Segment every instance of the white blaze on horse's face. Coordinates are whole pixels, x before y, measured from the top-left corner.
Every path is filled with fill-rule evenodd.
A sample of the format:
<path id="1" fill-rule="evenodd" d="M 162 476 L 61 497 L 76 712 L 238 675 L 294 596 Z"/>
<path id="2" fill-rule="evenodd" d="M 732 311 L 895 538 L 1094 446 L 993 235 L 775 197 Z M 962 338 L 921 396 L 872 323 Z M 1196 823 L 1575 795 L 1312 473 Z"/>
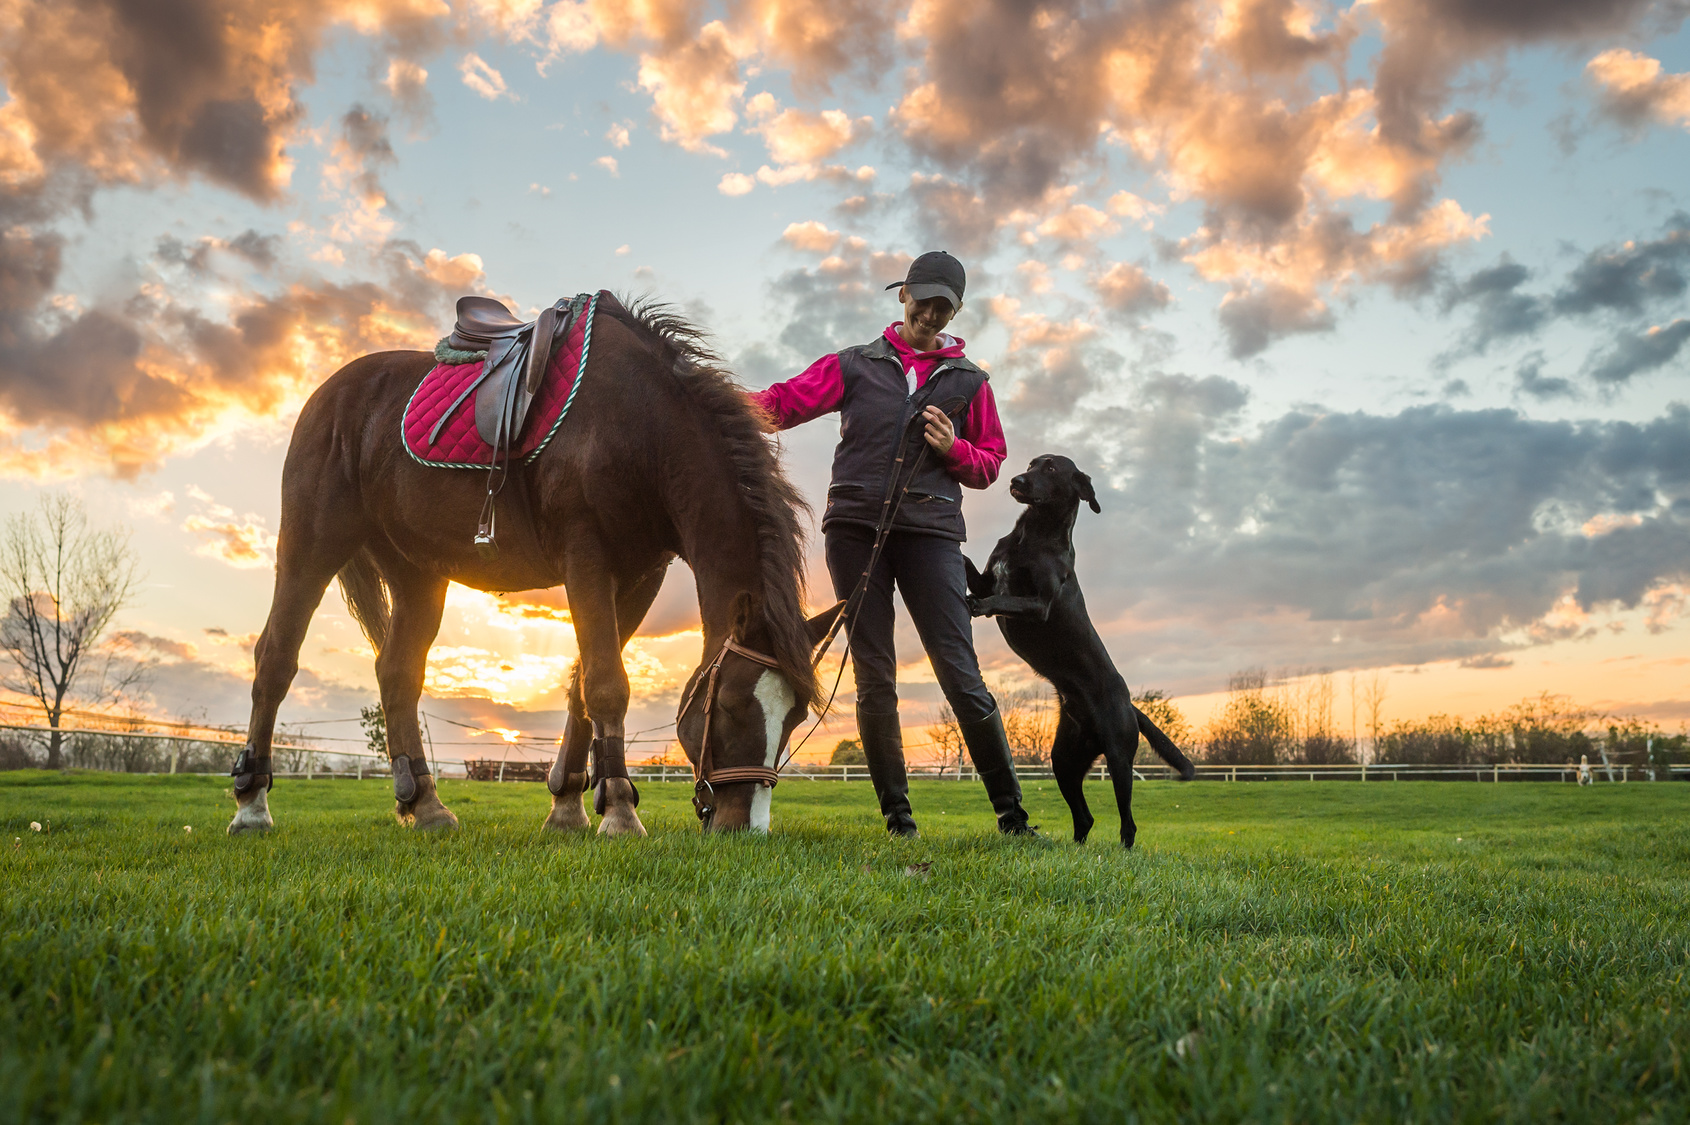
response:
<path id="1" fill-rule="evenodd" d="M 795 705 L 795 696 L 790 686 L 781 674 L 773 669 L 766 669 L 759 678 L 753 693 L 763 712 L 766 743 L 764 767 L 773 769 L 777 764 L 786 718 Z M 770 828 L 772 789 L 759 784 L 752 796 L 749 827 L 753 831 L 767 833 Z"/>

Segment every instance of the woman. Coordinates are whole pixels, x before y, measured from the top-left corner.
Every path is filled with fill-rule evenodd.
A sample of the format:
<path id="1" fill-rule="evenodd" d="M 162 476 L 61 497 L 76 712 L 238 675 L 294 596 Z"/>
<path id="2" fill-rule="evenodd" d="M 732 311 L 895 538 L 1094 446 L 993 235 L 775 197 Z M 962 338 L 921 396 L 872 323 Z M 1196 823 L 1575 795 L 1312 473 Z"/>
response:
<path id="1" fill-rule="evenodd" d="M 847 598 L 857 586 L 872 554 L 876 530 L 901 444 L 905 455 L 898 481 L 911 480 L 847 635 L 858 687 L 856 714 L 861 740 L 889 833 L 900 837 L 918 834 L 910 807 L 897 706 L 892 589 L 897 585 L 1005 834 L 1030 833 L 998 706 L 980 676 L 966 601 L 961 485 L 983 490 L 994 482 L 1007 450 L 986 373 L 964 357 L 964 342 L 943 332 L 962 304 L 966 273 L 958 260 L 942 250 L 917 257 L 897 288 L 904 315 L 873 342 L 820 358 L 800 375 L 752 396 L 776 429 L 787 429 L 838 409 L 843 417 L 822 524 L 828 568 L 838 597 Z M 921 426 L 920 440 L 904 441 L 913 424 Z"/>

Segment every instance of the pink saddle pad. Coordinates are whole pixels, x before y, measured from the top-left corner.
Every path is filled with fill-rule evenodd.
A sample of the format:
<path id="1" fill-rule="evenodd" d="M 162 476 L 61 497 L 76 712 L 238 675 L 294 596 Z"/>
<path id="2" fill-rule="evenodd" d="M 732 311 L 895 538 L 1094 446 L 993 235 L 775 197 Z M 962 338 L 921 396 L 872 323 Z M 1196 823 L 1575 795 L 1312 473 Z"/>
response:
<path id="1" fill-rule="evenodd" d="M 480 360 L 463 364 L 438 364 L 427 373 L 404 409 L 401 440 L 412 458 L 425 465 L 446 468 L 486 468 L 492 463 L 493 449 L 478 433 L 475 421 L 475 393 L 463 399 L 446 420 L 431 443 L 429 438 L 443 414 L 482 373 L 483 364 Z M 590 346 L 591 324 L 597 303 L 596 293 L 582 316 L 576 318 L 567 337 L 554 356 L 512 450 L 512 460 L 532 460 L 550 443 L 567 413 Z"/>

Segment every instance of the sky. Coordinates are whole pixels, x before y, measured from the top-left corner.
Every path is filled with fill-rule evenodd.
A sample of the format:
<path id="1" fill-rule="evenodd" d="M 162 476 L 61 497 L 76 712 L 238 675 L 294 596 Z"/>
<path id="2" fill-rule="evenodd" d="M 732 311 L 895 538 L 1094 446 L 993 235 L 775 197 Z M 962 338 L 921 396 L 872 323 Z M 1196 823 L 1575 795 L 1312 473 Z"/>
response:
<path id="1" fill-rule="evenodd" d="M 0 468 L 8 517 L 68 490 L 100 526 L 126 526 L 147 578 L 115 634 L 157 663 L 138 706 L 154 714 L 244 723 L 254 641 L 269 608 L 282 460 L 299 406 L 340 364 L 374 349 L 432 347 L 464 293 L 493 294 L 524 313 L 599 287 L 671 302 L 703 327 L 746 387 L 763 387 L 882 330 L 898 311 L 885 287 L 923 250 L 948 249 L 968 265 L 967 300 L 952 329 L 990 374 L 1011 451 L 1000 483 L 964 503 L 977 562 L 1016 517 L 1007 476 L 1045 451 L 1069 455 L 1096 480 L 1102 514 L 1080 513 L 1078 572 L 1095 622 L 1131 686 L 1169 690 L 1200 723 L 1241 669 L 1387 684 L 1386 717 L 1484 713 L 1546 690 L 1674 727 L 1690 718 L 1690 306 L 1690 44 L 1684 0 L 1032 3 L 1004 0 L 676 2 L 364 0 L 93 0 L 77 6 L 17 0 L 0 8 Z M 474 727 L 553 733 L 574 641 L 561 590 L 497 597 L 454 586 L 429 670 L 424 711 Z M 657 750 L 701 644 L 689 574 L 680 562 L 627 656 L 644 749 Z M 369 648 L 331 589 L 313 625 L 283 718 L 325 733 L 375 699 Z M 813 505 L 824 495 L 837 422 L 827 418 L 779 436 L 785 463 Z M 898 634 L 907 741 L 917 745 L 939 699 L 912 630 Z M 975 633 L 989 681 L 1010 688 L 1031 678 L 985 621 Z M 809 547 L 812 605 L 830 603 L 818 532 Z M 848 673 L 837 718 L 811 748 L 850 732 Z M 454 727 L 466 748 L 498 742 Z"/>

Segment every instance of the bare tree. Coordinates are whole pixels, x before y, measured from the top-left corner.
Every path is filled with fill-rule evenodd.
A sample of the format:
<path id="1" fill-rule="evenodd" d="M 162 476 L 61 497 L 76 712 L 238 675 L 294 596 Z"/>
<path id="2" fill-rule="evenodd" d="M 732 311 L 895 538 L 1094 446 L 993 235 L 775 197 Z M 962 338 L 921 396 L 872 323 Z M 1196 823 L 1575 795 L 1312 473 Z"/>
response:
<path id="1" fill-rule="evenodd" d="M 119 696 L 144 673 L 145 665 L 99 645 L 110 620 L 132 599 L 140 576 L 126 530 L 92 530 L 80 502 L 69 496 L 44 497 L 36 513 L 14 515 L 8 522 L 0 554 L 0 595 L 6 598 L 7 614 L 0 622 L 0 645 L 15 667 L 3 678 L 6 687 L 32 696 L 43 706 L 50 729 L 47 768 L 63 768 L 61 720 L 69 700 L 98 704 Z"/>
<path id="2" fill-rule="evenodd" d="M 942 771 L 954 769 L 960 778 L 962 765 L 966 758 L 966 748 L 958 721 L 948 703 L 943 703 L 940 707 L 934 722 L 928 726 L 928 732 L 936 749 L 936 756 Z"/>
<path id="3" fill-rule="evenodd" d="M 1382 728 L 1382 710 L 1384 701 L 1388 693 L 1388 683 L 1378 671 L 1373 671 L 1363 688 L 1363 699 L 1367 714 L 1371 738 L 1370 760 L 1378 760 Z"/>

